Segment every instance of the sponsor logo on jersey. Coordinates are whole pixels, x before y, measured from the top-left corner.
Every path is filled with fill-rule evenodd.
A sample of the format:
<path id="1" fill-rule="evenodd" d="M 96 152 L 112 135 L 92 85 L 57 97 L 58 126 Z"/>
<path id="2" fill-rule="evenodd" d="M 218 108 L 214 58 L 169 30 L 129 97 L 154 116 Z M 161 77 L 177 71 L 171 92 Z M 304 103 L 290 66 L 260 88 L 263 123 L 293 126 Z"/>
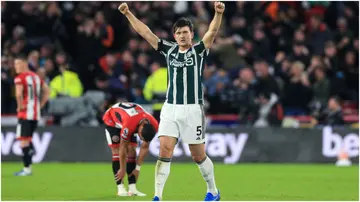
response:
<path id="1" fill-rule="evenodd" d="M 170 62 L 170 66 L 172 66 L 176 68 L 182 68 L 186 66 L 192 66 L 194 65 L 194 61 L 193 58 L 188 58 L 184 61 L 178 61 L 177 59 L 173 58 Z"/>

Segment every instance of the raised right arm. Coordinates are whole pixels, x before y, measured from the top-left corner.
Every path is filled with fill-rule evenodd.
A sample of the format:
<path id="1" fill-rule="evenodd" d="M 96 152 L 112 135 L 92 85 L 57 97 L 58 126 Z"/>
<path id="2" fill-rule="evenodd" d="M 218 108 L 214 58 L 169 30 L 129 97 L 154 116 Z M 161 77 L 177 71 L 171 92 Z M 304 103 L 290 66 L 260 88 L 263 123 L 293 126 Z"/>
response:
<path id="1" fill-rule="evenodd" d="M 118 8 L 121 13 L 125 15 L 132 26 L 136 32 L 142 36 L 155 50 L 158 50 L 158 44 L 159 38 L 151 31 L 149 27 L 138 19 L 133 14 L 129 9 L 127 4 L 126 3 L 122 3 Z"/>

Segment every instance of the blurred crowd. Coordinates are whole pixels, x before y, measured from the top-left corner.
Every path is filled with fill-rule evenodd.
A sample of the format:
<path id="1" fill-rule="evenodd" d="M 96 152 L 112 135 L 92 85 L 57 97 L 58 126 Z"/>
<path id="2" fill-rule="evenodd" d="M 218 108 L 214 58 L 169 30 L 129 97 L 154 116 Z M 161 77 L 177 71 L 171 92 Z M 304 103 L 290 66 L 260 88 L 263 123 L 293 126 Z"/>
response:
<path id="1" fill-rule="evenodd" d="M 227 2 L 223 25 L 211 50 L 204 76 L 205 95 L 207 112 L 211 114 L 238 114 L 245 123 L 252 117 L 252 124 L 262 124 L 265 120 L 278 125 L 282 120 L 284 115 L 312 115 L 320 122 L 324 116 L 327 122 L 342 124 L 341 100 L 348 100 L 358 102 L 359 53 L 358 35 L 359 23 L 358 2 L 319 2 L 248 2 Z M 30 68 L 41 76 L 51 87 L 51 99 L 62 97 L 79 98 L 89 91 L 95 90 L 105 92 L 105 102 L 101 104 L 100 111 L 110 104 L 120 100 L 134 101 L 143 104 L 152 103 L 144 98 L 142 91 L 148 77 L 157 69 L 166 65 L 164 58 L 159 54 L 129 26 L 128 20 L 117 11 L 119 2 L 2 2 L 1 42 L 2 72 L 2 114 L 11 114 L 16 112 L 13 81 L 14 75 L 13 58 L 21 53 L 27 55 Z M 179 16 L 189 17 L 194 23 L 195 41 L 201 40 L 206 31 L 214 13 L 212 2 L 162 2 L 127 2 L 131 11 L 159 37 L 172 40 L 171 26 Z"/>

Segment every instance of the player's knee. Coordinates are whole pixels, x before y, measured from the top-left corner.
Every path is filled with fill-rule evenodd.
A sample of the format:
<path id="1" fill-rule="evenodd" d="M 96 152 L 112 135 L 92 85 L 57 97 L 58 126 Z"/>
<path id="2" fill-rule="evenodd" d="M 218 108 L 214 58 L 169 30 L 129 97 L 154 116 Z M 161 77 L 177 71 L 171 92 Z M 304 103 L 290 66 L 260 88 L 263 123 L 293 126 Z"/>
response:
<path id="1" fill-rule="evenodd" d="M 30 140 L 28 140 L 24 139 L 26 140 L 21 140 L 21 144 L 20 142 L 21 148 L 24 148 L 30 146 Z"/>
<path id="2" fill-rule="evenodd" d="M 207 156 L 201 155 L 193 155 L 192 157 L 193 161 L 199 164 L 199 163 L 203 162 L 206 157 Z"/>
<path id="3" fill-rule="evenodd" d="M 136 158 L 136 150 L 133 146 L 129 146 L 128 149 L 127 156 L 129 157 Z"/>
<path id="4" fill-rule="evenodd" d="M 165 145 L 161 145 L 160 150 L 160 156 L 162 157 L 171 158 L 172 156 L 173 151 L 173 147 L 171 145 L 163 144 Z"/>
<path id="5" fill-rule="evenodd" d="M 171 158 L 173 153 L 173 152 L 177 139 L 173 138 L 173 137 L 162 136 L 158 139 L 160 139 L 160 151 L 159 156 L 162 157 L 167 158 Z"/>
<path id="6" fill-rule="evenodd" d="M 112 156 L 113 155 L 118 155 L 119 153 L 119 148 L 115 147 L 117 148 L 111 147 Z"/>

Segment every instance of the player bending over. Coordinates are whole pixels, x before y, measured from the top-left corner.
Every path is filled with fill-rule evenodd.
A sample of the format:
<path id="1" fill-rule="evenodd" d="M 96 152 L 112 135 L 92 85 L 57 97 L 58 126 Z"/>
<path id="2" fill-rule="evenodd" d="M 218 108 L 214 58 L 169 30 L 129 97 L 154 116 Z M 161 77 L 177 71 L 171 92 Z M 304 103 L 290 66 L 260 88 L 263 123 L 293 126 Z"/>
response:
<path id="1" fill-rule="evenodd" d="M 207 193 L 205 197 L 205 201 L 215 201 L 220 200 L 220 194 L 215 184 L 214 171 L 214 167 L 212 161 L 206 156 L 205 149 L 205 127 L 204 123 L 205 115 L 203 109 L 204 102 L 202 80 L 204 67 L 211 47 L 221 24 L 222 16 L 226 6 L 220 2 L 215 2 L 214 6 L 215 14 L 208 30 L 201 41 L 193 45 L 191 44 L 194 37 L 193 26 L 190 20 L 183 18 L 179 19 L 173 26 L 173 33 L 176 43 L 160 39 L 149 29 L 149 27 L 136 18 L 129 9 L 127 3 L 122 3 L 119 7 L 119 11 L 124 14 L 136 32 L 140 34 L 153 48 L 162 54 L 166 58 L 169 78 L 166 100 L 161 112 L 159 129 L 160 151 L 156 166 L 155 181 L 155 195 L 153 199 L 155 201 L 162 199 L 163 189 L 170 172 L 171 159 L 173 155 L 173 151 L 178 139 L 181 137 L 184 143 L 189 144 L 189 148 L 191 152 L 192 158 L 197 164 L 204 179 L 207 185 Z"/>
<path id="2" fill-rule="evenodd" d="M 140 167 L 149 150 L 149 145 L 156 133 L 158 129 L 158 123 L 155 118 L 143 109 L 140 105 L 133 103 L 122 102 L 114 105 L 106 111 L 103 117 L 103 120 L 106 126 L 105 132 L 107 140 L 112 152 L 112 167 L 118 189 L 117 195 L 122 196 L 147 196 L 136 189 L 136 182 L 138 179 Z M 142 141 L 138 158 L 136 161 L 136 150 L 137 144 L 136 133 Z M 129 193 L 126 190 L 122 181 L 127 171 L 129 188 Z"/>
<path id="3" fill-rule="evenodd" d="M 14 61 L 15 70 L 18 75 L 14 79 L 15 86 L 15 90 L 17 105 L 17 112 L 18 122 L 16 130 L 16 139 L 20 141 L 20 145 L 22 149 L 23 154 L 23 158 L 24 168 L 20 171 L 15 173 L 15 176 L 27 176 L 32 174 L 31 167 L 32 161 L 32 157 L 35 152 L 32 142 L 33 132 L 36 130 L 38 121 L 41 116 L 40 111 L 45 105 L 49 97 L 50 92 L 49 88 L 45 82 L 35 73 L 31 71 L 28 66 L 27 59 L 24 57 L 17 57 Z"/>

